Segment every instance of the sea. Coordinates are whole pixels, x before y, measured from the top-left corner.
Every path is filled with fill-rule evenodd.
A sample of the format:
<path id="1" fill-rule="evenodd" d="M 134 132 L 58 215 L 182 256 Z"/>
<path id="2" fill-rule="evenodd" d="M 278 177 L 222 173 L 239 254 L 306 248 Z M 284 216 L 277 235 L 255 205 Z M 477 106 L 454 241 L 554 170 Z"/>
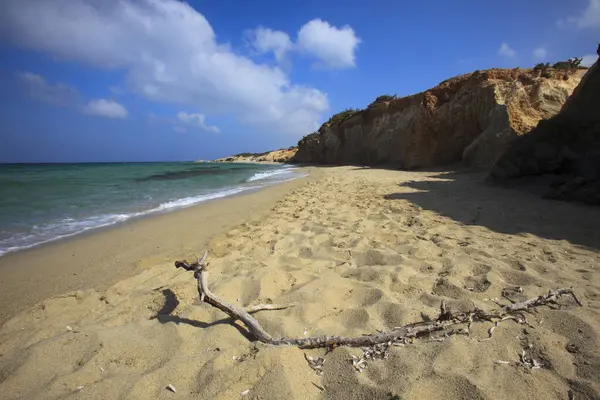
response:
<path id="1" fill-rule="evenodd" d="M 61 164 L 0 164 L 0 255 L 45 243 L 101 227 L 109 226 L 137 217 L 165 212 L 254 190 L 302 177 L 298 169 L 287 165 L 173 162 L 169 163 L 83 163 Z"/>

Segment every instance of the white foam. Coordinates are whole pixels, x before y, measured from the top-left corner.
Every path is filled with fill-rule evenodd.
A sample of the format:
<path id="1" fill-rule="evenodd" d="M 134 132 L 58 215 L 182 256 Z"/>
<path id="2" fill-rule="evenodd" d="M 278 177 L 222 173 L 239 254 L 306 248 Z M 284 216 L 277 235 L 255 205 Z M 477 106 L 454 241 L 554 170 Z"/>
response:
<path id="1" fill-rule="evenodd" d="M 218 192 L 196 196 L 188 197 L 164 203 L 153 209 L 148 211 L 144 212 L 145 214 L 155 212 L 178 208 L 187 207 L 201 202 L 225 197 L 240 193 L 244 191 L 260 188 L 256 186 L 247 186 L 245 187 L 241 187 L 224 190 Z"/>
<path id="2" fill-rule="evenodd" d="M 32 226 L 31 232 L 14 235 L 9 238 L 0 241 L 0 256 L 10 252 L 31 248 L 35 246 L 47 243 L 72 236 L 93 229 L 109 226 L 129 219 L 135 217 L 191 206 L 206 201 L 226 197 L 246 191 L 259 188 L 258 186 L 246 186 L 223 190 L 216 192 L 174 200 L 161 204 L 155 208 L 139 212 L 127 214 L 108 214 L 89 217 L 79 220 L 71 218 L 65 218 L 53 223 Z"/>
<path id="3" fill-rule="evenodd" d="M 261 172 L 256 173 L 251 177 L 247 179 L 247 182 L 266 179 L 280 175 L 285 174 L 290 174 L 296 168 L 290 167 L 283 167 L 285 168 L 274 170 L 272 170 Z"/>
<path id="4" fill-rule="evenodd" d="M 26 249 L 75 235 L 93 229 L 109 226 L 136 217 L 188 207 L 203 202 L 237 194 L 262 187 L 263 186 L 243 186 L 226 188 L 216 192 L 187 197 L 166 202 L 152 209 L 126 214 L 105 214 L 97 216 L 87 217 L 82 219 L 66 218 L 47 224 L 34 225 L 29 232 L 17 234 L 5 239 L 0 239 L 0 256 L 10 252 Z M 280 169 L 256 173 L 246 181 L 269 180 L 263 184 L 268 186 L 289 181 L 306 176 L 302 174 L 290 174 L 296 168 L 288 167 Z M 279 179 L 268 179 L 275 176 Z"/>
<path id="5" fill-rule="evenodd" d="M 77 220 L 70 218 L 65 218 L 59 222 L 46 224 L 39 226 L 33 225 L 31 233 L 21 234 L 15 235 L 7 239 L 0 241 L 0 256 L 10 252 L 31 248 L 35 246 L 47 243 L 81 233 L 91 229 L 108 226 L 130 218 L 130 215 L 124 214 L 107 214 L 85 218 L 81 220 Z M 24 243 L 17 246 L 16 243 Z M 8 244 L 8 248 L 3 246 Z"/>

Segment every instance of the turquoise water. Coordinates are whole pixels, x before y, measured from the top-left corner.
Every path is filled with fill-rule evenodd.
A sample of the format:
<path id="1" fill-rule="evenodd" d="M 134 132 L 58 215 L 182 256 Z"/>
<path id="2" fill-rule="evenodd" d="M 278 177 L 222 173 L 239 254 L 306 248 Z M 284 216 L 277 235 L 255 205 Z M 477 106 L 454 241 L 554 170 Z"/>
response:
<path id="1" fill-rule="evenodd" d="M 0 165 L 0 255 L 99 227 L 113 224 L 133 217 L 171 210 L 275 184 L 298 177 L 299 173 L 293 167 L 273 165 L 197 163 L 87 163 L 83 164 L 14 164 Z"/>

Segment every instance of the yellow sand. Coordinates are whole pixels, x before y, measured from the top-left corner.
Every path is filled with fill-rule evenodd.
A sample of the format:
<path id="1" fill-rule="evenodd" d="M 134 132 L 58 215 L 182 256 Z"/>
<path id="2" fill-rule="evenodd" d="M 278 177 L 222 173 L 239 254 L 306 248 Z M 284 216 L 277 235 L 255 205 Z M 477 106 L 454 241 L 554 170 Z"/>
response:
<path id="1" fill-rule="evenodd" d="M 198 224 L 197 213 L 207 213 L 204 205 L 142 222 L 149 224 L 161 218 L 176 218 L 181 227 L 182 254 L 176 256 L 172 248 L 152 251 L 137 263 L 136 274 L 100 291 L 91 289 L 47 299 L 9 319 L 0 330 L 0 398 L 206 399 L 569 399 L 597 398 L 600 394 L 599 310 L 600 209 L 544 200 L 531 194 L 482 184 L 484 175 L 469 173 L 410 172 L 342 167 L 312 169 L 313 178 L 289 188 L 268 213 L 258 211 L 209 240 L 209 280 L 212 291 L 240 307 L 268 302 L 297 304 L 291 309 L 256 313 L 261 325 L 275 337 L 332 334 L 351 336 L 387 329 L 437 315 L 442 299 L 454 310 L 495 307 L 503 288 L 518 285 L 525 291 L 518 299 L 533 297 L 555 287 L 573 287 L 585 307 L 565 299 L 561 310 L 545 307 L 528 317 L 531 327 L 504 321 L 488 342 L 475 340 L 487 337 L 488 324 L 474 324 L 472 337 L 455 336 L 440 342 L 420 340 L 409 346 L 393 348 L 387 360 L 372 361 L 360 375 L 347 359 L 361 349 L 337 348 L 325 356 L 325 350 L 304 351 L 309 355 L 326 357 L 323 376 L 317 376 L 304 359 L 303 351 L 290 347 L 270 347 L 248 340 L 240 323 L 234 323 L 223 313 L 197 301 L 195 282 L 189 272 L 174 269 L 171 257 L 189 259 L 193 252 L 187 224 Z M 544 368 L 531 370 L 517 364 L 525 343 Z M 105 246 L 105 254 L 117 254 L 118 247 L 91 235 L 70 246 Z M 161 232 L 137 225 L 138 241 L 159 239 Z M 241 201 L 212 211 L 229 214 L 244 210 Z M 112 271 L 105 258 L 84 267 Z M 274 192 L 252 195 L 268 204 Z M 122 235 L 129 224 L 103 235 Z M 211 226 L 201 225 L 194 229 L 210 234 Z M 169 230 L 169 243 L 178 239 L 176 230 Z M 165 389 L 172 384 L 177 393 Z"/>

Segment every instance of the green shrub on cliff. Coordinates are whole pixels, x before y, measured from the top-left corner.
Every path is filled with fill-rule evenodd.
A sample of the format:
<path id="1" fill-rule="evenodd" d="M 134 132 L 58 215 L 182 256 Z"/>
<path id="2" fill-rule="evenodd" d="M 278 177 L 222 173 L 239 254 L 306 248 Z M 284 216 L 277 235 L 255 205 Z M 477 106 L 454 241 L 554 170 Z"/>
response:
<path id="1" fill-rule="evenodd" d="M 553 67 L 555 69 L 578 69 L 582 61 L 582 58 L 578 58 L 576 57 L 573 59 L 569 59 L 566 61 L 560 61 L 554 64 Z"/>
<path id="2" fill-rule="evenodd" d="M 335 114 L 324 124 L 329 125 L 339 123 L 349 118 L 361 110 L 356 109 L 352 109 L 350 108 Z"/>
<path id="3" fill-rule="evenodd" d="M 557 62 L 552 65 L 549 63 L 539 63 L 535 65 L 533 69 L 541 72 L 541 76 L 545 78 L 550 78 L 554 75 L 553 70 L 557 70 L 562 71 L 563 75 L 564 73 L 568 74 L 563 76 L 563 79 L 568 79 L 569 74 L 576 69 L 585 68 L 580 66 L 583 58 L 575 58 Z"/>
<path id="4" fill-rule="evenodd" d="M 392 101 L 398 98 L 396 94 L 392 95 L 385 94 L 385 95 L 378 96 L 372 103 L 370 103 L 368 107 L 370 108 L 380 103 Z"/>
<path id="5" fill-rule="evenodd" d="M 318 130 L 317 132 L 313 132 L 305 136 L 298 141 L 298 145 L 297 143 L 299 149 L 306 143 L 308 143 L 318 138 L 319 134 Z"/>
<path id="6" fill-rule="evenodd" d="M 263 156 L 269 153 L 269 151 L 265 152 L 259 153 L 254 153 L 246 152 L 233 155 L 232 157 L 258 157 Z"/>

